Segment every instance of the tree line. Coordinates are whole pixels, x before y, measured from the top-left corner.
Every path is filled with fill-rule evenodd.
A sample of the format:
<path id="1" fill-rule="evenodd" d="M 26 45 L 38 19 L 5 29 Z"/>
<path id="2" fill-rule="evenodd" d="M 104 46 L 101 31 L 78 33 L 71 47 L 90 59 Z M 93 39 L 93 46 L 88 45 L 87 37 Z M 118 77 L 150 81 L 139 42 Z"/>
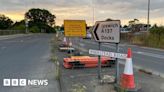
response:
<path id="1" fill-rule="evenodd" d="M 29 10 L 24 14 L 24 19 L 19 21 L 20 22 L 14 22 L 8 17 L 2 14 L 0 14 L 0 29 L 3 30 L 9 29 L 14 30 L 25 30 L 27 26 L 29 28 L 27 29 L 31 32 L 44 32 L 49 33 L 57 31 L 55 29 L 55 22 L 56 16 L 51 13 L 47 10 L 45 9 L 33 8 Z"/>

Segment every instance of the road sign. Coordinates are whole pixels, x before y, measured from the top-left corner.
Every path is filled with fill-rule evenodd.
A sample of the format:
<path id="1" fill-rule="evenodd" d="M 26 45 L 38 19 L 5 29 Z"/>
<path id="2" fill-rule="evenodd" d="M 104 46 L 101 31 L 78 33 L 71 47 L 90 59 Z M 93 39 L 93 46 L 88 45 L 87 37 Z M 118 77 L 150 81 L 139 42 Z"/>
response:
<path id="1" fill-rule="evenodd" d="M 86 24 L 85 20 L 64 20 L 64 30 L 65 36 L 72 37 L 86 37 Z"/>
<path id="2" fill-rule="evenodd" d="M 114 20 L 110 21 L 97 21 L 93 29 L 93 31 L 94 39 L 99 42 L 108 42 L 119 43 L 120 41 L 120 20 Z"/>
<path id="3" fill-rule="evenodd" d="M 89 54 L 98 55 L 103 56 L 107 56 L 115 58 L 124 59 L 128 58 L 127 57 L 127 54 L 118 53 L 112 52 L 103 51 L 99 50 L 95 50 L 89 49 Z"/>

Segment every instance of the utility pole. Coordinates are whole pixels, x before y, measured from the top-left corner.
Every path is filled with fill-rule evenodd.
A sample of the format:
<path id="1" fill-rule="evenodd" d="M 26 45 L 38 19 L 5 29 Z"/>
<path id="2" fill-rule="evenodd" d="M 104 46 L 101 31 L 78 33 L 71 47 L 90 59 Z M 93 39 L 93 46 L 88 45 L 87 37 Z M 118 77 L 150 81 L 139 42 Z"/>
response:
<path id="1" fill-rule="evenodd" d="M 94 25 L 95 16 L 94 11 L 94 1 L 92 0 L 92 15 L 93 17 L 92 22 L 93 27 Z"/>
<path id="2" fill-rule="evenodd" d="M 148 8 L 147 21 L 147 31 L 149 31 L 149 30 L 150 20 L 149 22 L 150 18 L 150 0 L 148 0 Z"/>

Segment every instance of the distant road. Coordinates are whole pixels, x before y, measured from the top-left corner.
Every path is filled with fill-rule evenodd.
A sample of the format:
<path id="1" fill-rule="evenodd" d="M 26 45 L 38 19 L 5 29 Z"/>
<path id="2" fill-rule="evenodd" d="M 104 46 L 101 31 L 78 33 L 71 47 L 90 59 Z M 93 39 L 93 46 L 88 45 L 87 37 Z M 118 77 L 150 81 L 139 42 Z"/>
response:
<path id="1" fill-rule="evenodd" d="M 127 49 L 130 48 L 132 48 L 133 56 L 133 61 L 134 65 L 136 65 L 141 67 L 145 69 L 150 69 L 148 70 L 164 74 L 164 50 L 160 49 L 155 49 L 151 48 L 141 47 L 133 45 L 123 44 L 119 44 L 119 49 L 121 53 L 127 53 Z M 88 51 L 88 49 L 98 49 L 98 43 L 93 40 L 79 40 L 75 39 L 77 40 L 73 40 L 74 44 L 76 44 L 80 43 L 82 48 L 85 50 L 83 51 Z M 102 50 L 107 51 L 115 51 L 115 44 L 103 43 L 101 47 Z"/>
<path id="2" fill-rule="evenodd" d="M 53 65 L 53 63 L 49 61 L 50 51 L 50 47 L 49 42 L 52 36 L 51 34 L 35 34 L 33 35 L 25 36 L 13 38 L 12 39 L 0 40 L 0 92 L 59 92 L 58 87 L 58 85 L 55 79 L 54 63 Z M 10 79 L 14 78 L 28 79 L 48 79 L 48 86 L 37 86 L 15 87 L 3 87 L 3 80 L 4 78 L 8 78 Z"/>

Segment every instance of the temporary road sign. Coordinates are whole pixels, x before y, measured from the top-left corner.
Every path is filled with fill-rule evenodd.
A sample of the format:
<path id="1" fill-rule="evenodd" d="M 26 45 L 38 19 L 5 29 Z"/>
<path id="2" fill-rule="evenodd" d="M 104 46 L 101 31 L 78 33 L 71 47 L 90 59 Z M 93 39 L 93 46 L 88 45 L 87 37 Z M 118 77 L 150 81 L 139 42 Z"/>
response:
<path id="1" fill-rule="evenodd" d="M 65 36 L 72 37 L 86 37 L 86 24 L 85 20 L 64 20 L 64 30 Z"/>
<path id="2" fill-rule="evenodd" d="M 101 42 L 108 42 L 119 43 L 120 41 L 120 20 L 114 20 L 110 21 L 97 21 L 94 27 L 92 33 L 93 31 L 94 38 L 96 41 Z"/>
<path id="3" fill-rule="evenodd" d="M 118 53 L 112 52 L 103 51 L 99 50 L 95 50 L 89 49 L 89 54 L 98 55 L 103 56 L 107 56 L 115 58 L 126 59 L 127 58 L 127 54 Z"/>

